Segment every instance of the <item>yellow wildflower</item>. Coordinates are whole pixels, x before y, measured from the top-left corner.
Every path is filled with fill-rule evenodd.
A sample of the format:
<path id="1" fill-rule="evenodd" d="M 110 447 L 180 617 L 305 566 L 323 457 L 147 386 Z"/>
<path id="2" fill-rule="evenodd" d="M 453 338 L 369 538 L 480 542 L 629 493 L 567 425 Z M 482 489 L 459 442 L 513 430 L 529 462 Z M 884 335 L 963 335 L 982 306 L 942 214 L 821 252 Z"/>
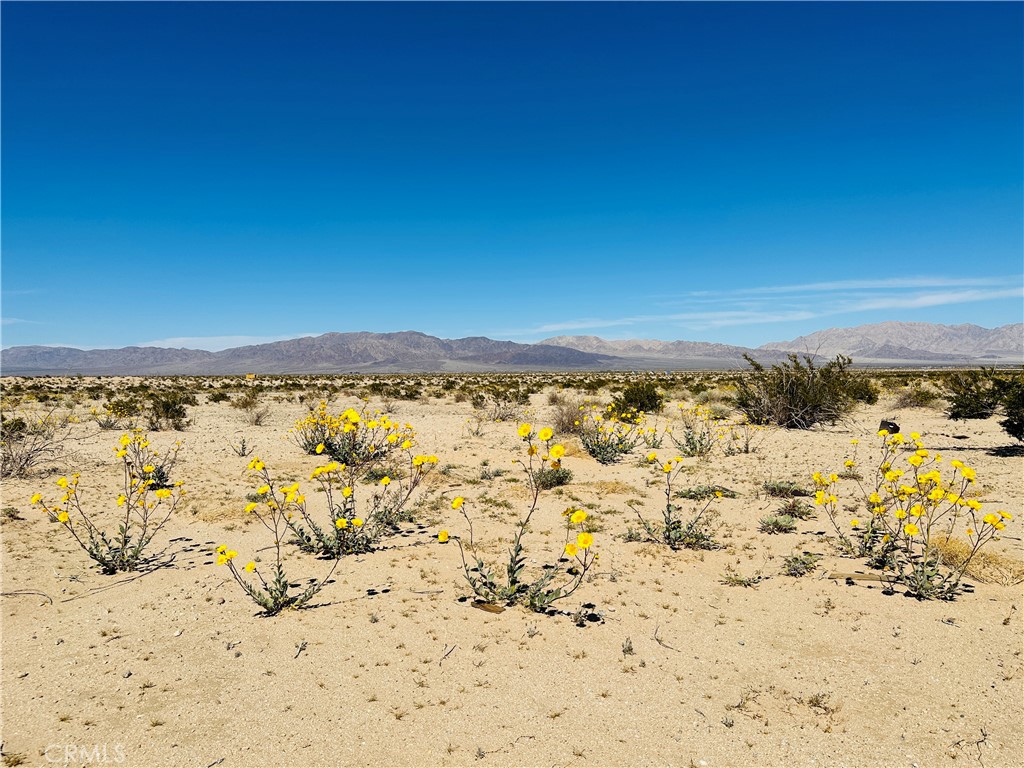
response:
<path id="1" fill-rule="evenodd" d="M 550 427 L 546 427 L 541 429 L 538 433 L 538 439 L 545 442 L 549 441 L 553 436 L 553 431 Z"/>
<path id="2" fill-rule="evenodd" d="M 518 429 L 518 433 L 520 437 L 527 438 L 532 432 L 532 426 L 528 423 L 522 423 Z"/>
<path id="3" fill-rule="evenodd" d="M 580 509 L 572 513 L 569 521 L 573 524 L 580 524 L 584 522 L 587 518 L 587 514 L 584 510 Z"/>
<path id="4" fill-rule="evenodd" d="M 438 542 L 443 544 L 449 542 L 449 532 L 446 530 L 442 530 L 438 532 Z"/>
<path id="5" fill-rule="evenodd" d="M 256 565 L 254 561 L 250 561 L 244 566 L 244 570 L 249 573 L 255 572 Z"/>
<path id="6" fill-rule="evenodd" d="M 464 497 L 459 496 L 454 498 L 451 504 L 452 509 L 456 510 L 460 509 L 463 505 L 465 501 Z"/>
<path id="7" fill-rule="evenodd" d="M 553 445 L 550 450 L 550 454 L 552 459 L 558 461 L 564 456 L 565 452 L 565 447 L 559 444 Z"/>
<path id="8" fill-rule="evenodd" d="M 358 528 L 362 527 L 364 523 L 363 519 L 359 518 L 353 518 L 352 521 L 352 525 L 357 528 Z"/>
<path id="9" fill-rule="evenodd" d="M 582 532 L 577 535 L 576 545 L 581 549 L 586 550 L 593 544 L 593 537 L 590 533 Z"/>
<path id="10" fill-rule="evenodd" d="M 576 544 L 570 542 L 565 545 L 564 553 L 571 557 L 575 557 L 578 553 L 578 548 Z"/>

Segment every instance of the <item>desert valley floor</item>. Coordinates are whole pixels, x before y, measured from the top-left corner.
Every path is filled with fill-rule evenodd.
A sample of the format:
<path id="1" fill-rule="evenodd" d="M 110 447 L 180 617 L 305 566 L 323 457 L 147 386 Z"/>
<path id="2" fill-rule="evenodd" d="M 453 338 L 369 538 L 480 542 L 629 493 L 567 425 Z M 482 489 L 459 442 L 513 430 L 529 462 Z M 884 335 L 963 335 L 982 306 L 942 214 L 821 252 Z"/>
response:
<path id="1" fill-rule="evenodd" d="M 471 402 L 435 397 L 387 402 L 336 394 L 328 408 L 385 409 L 389 418 L 414 426 L 417 451 L 438 456 L 438 464 L 411 500 L 413 518 L 371 552 L 342 558 L 330 581 L 307 608 L 266 618 L 216 561 L 219 544 L 238 551 L 240 562 L 268 556 L 268 532 L 244 509 L 256 486 L 245 467 L 257 455 L 280 482 L 299 482 L 317 510 L 310 474 L 324 459 L 299 450 L 288 431 L 309 412 L 306 404 L 270 391 L 265 424 L 253 427 L 241 410 L 200 397 L 187 430 L 149 432 L 154 448 L 184 442 L 172 479 L 184 481 L 188 496 L 153 544 L 170 562 L 137 574 L 103 576 L 65 530 L 29 502 L 35 492 L 56 498 L 58 478 L 80 471 L 83 506 L 115 511 L 122 476 L 113 451 L 123 431 L 99 429 L 88 412 L 100 402 L 79 402 L 66 453 L 27 477 L 4 479 L 2 542 L 2 744 L 5 765 L 248 766 L 494 766 L 1024 766 L 1024 589 L 1021 582 L 1024 458 L 994 420 L 950 422 L 938 408 L 894 408 L 890 393 L 836 425 L 802 431 L 771 428 L 758 432 L 752 453 L 685 458 L 679 486 L 717 485 L 737 492 L 716 502 L 719 549 L 672 550 L 638 536 L 633 505 L 655 520 L 664 501 L 658 467 L 646 462 L 644 445 L 615 465 L 600 465 L 571 434 L 557 435 L 572 482 L 543 492 L 525 541 L 529 568 L 557 561 L 564 541 L 566 507 L 586 509 L 599 560 L 579 589 L 548 616 L 515 606 L 496 614 L 474 607 L 455 540 L 439 543 L 438 531 L 466 536 L 466 521 L 450 502 L 465 496 L 481 554 L 501 569 L 517 519 L 529 506 L 518 423 L 551 426 L 555 415 L 549 392 L 537 392 L 514 421 L 476 420 Z M 976 498 L 1015 517 L 992 547 L 1007 570 L 987 579 L 966 577 L 971 589 L 953 601 L 911 599 L 876 582 L 831 576 L 869 570 L 863 559 L 842 557 L 824 514 L 798 522 L 795 533 L 762 534 L 758 522 L 783 504 L 765 493 L 765 481 L 786 480 L 812 489 L 811 473 L 841 470 L 857 438 L 858 462 L 870 476 L 880 421 L 890 417 L 928 447 L 977 470 Z M 288 546 L 286 568 L 295 582 L 323 577 L 332 564 Z M 782 574 L 783 558 L 805 552 L 821 555 L 813 572 L 798 578 Z M 841 503 L 855 502 L 856 484 L 841 482 Z M 662 428 L 678 419 L 674 399 L 658 422 Z M 668 443 L 656 450 L 660 461 L 678 454 Z M 243 438 L 253 453 L 243 458 L 236 449 Z M 581 627 L 571 615 L 589 603 Z"/>

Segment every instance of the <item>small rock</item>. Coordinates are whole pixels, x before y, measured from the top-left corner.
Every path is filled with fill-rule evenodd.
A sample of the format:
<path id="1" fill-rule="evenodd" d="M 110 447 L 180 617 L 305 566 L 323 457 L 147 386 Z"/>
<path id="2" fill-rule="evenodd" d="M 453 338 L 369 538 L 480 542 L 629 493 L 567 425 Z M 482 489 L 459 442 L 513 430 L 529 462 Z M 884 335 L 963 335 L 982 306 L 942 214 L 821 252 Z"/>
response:
<path id="1" fill-rule="evenodd" d="M 132 672 L 130 670 L 123 672 L 123 678 L 127 679 L 128 678 L 132 677 Z"/>

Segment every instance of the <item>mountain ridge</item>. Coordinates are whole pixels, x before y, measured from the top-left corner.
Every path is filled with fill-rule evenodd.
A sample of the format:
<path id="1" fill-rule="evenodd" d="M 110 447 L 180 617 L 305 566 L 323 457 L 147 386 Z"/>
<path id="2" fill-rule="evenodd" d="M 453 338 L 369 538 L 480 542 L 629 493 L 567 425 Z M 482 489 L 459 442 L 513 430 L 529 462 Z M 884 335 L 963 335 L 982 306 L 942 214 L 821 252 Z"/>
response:
<path id="1" fill-rule="evenodd" d="M 1012 324 L 989 330 L 972 324 L 949 326 L 939 324 L 890 322 L 846 328 L 825 329 L 787 342 L 772 342 L 755 349 L 711 342 L 645 339 L 606 340 L 596 336 L 555 336 L 531 345 L 476 336 L 447 340 L 417 331 L 331 333 L 226 349 L 218 352 L 184 348 L 140 347 L 83 350 L 69 347 L 22 346 L 0 350 L 0 375 L 208 375 L 249 373 L 446 372 L 549 370 L 727 369 L 745 367 L 745 354 L 767 365 L 784 359 L 790 354 L 813 354 L 827 359 L 841 353 L 853 357 L 856 364 L 1024 364 L 1024 324 Z"/>

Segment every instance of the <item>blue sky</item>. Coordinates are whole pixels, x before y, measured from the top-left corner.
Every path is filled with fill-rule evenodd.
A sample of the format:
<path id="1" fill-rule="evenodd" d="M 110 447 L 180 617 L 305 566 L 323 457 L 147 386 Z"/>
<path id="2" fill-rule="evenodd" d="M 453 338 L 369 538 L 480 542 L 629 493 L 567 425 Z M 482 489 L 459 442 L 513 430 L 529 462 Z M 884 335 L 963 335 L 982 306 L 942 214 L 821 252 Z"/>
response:
<path id="1" fill-rule="evenodd" d="M 891 320 L 1000 325 L 1024 320 L 1024 77 L 1024 6 L 1018 3 L 568 4 L 3 3 L 2 9 L 2 343 L 111 347 L 149 343 L 211 349 L 325 332 L 418 330 L 443 337 L 478 335 L 532 342 L 556 334 L 718 341 L 753 346 L 825 328 Z"/>

